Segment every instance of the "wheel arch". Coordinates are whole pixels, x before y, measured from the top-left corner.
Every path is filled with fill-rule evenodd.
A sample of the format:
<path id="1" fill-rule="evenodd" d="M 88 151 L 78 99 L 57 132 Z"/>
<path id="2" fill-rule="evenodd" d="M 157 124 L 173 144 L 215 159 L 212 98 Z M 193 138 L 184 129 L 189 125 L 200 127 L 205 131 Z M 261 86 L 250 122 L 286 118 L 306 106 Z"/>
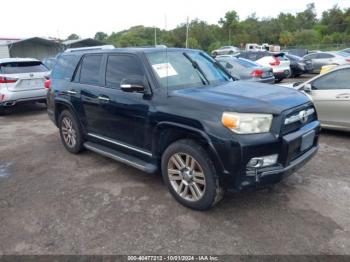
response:
<path id="1" fill-rule="evenodd" d="M 78 115 L 71 102 L 64 100 L 60 99 L 56 99 L 55 102 L 55 115 L 54 115 L 56 126 L 58 126 L 59 117 L 62 111 L 67 110 L 68 110 L 74 115 L 83 131 L 84 134 L 85 132 L 84 127 L 82 123 L 80 117 L 79 119 Z"/>
<path id="2" fill-rule="evenodd" d="M 209 136 L 202 130 L 185 125 L 176 123 L 167 122 L 163 122 L 158 124 L 153 133 L 152 146 L 152 151 L 153 155 L 157 157 L 159 162 L 163 153 L 169 145 L 179 140 L 186 139 L 191 139 L 193 140 L 205 148 L 213 162 L 216 171 L 220 174 L 225 173 L 229 173 L 225 169 L 223 164 Z"/>

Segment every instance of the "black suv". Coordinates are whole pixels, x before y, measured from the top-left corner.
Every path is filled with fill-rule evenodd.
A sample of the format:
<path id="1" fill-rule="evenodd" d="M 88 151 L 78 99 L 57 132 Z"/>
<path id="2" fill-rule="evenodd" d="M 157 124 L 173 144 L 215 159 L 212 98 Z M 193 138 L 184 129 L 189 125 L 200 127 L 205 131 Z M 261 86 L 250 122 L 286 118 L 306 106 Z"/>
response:
<path id="1" fill-rule="evenodd" d="M 314 106 L 305 94 L 288 88 L 250 82 L 234 81 L 226 71 L 214 60 L 202 51 L 186 49 L 166 48 L 128 48 L 107 50 L 63 53 L 58 58 L 53 70 L 48 88 L 48 114 L 59 129 L 62 141 L 66 149 L 72 153 L 78 153 L 85 148 L 132 166 L 148 173 L 161 172 L 165 182 L 173 196 L 182 204 L 191 208 L 201 210 L 208 209 L 220 200 L 225 189 L 238 190 L 268 186 L 277 182 L 283 177 L 304 164 L 315 154 L 318 148 L 319 123 Z"/>

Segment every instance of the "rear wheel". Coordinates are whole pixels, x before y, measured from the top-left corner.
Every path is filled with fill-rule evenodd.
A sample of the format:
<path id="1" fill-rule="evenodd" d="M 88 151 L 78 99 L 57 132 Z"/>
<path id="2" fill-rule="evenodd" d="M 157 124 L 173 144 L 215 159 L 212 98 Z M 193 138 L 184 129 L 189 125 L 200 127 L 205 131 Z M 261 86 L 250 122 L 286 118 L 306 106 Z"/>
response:
<path id="1" fill-rule="evenodd" d="M 59 121 L 59 127 L 61 139 L 63 144 L 68 151 L 75 154 L 79 153 L 83 148 L 83 142 L 82 133 L 79 125 L 76 118 L 75 117 L 70 111 L 66 110 L 65 110 L 60 114 Z"/>
<path id="2" fill-rule="evenodd" d="M 168 147 L 165 151 L 162 157 L 162 172 L 163 178 L 171 193 L 178 202 L 187 207 L 198 210 L 206 210 L 213 206 L 222 198 L 223 192 L 222 188 L 220 187 L 215 169 L 205 149 L 192 140 L 179 140 Z"/>

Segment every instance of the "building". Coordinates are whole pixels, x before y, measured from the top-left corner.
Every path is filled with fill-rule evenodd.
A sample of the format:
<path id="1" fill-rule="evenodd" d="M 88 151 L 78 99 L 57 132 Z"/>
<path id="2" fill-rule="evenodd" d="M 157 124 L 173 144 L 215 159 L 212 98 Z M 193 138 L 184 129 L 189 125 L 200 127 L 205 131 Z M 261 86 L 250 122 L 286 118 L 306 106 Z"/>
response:
<path id="1" fill-rule="evenodd" d="M 105 45 L 105 43 L 91 38 L 87 38 L 83 39 L 69 40 L 63 42 L 66 48 L 76 48 L 85 47 L 98 46 Z"/>
<path id="2" fill-rule="evenodd" d="M 26 57 L 35 58 L 41 60 L 48 57 L 52 57 L 56 56 L 60 52 L 65 51 L 65 46 L 57 41 L 44 38 L 36 37 L 31 38 L 23 39 L 18 39 L 0 38 L 0 58 L 6 58 L 15 57 L 28 58 Z"/>

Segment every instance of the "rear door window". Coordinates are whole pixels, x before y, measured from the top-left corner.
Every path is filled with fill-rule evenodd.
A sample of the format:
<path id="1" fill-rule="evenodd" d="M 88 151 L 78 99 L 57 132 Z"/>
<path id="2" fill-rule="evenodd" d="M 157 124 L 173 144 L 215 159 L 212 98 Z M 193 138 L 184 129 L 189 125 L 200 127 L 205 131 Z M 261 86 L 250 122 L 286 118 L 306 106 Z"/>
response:
<path id="1" fill-rule="evenodd" d="M 40 61 L 25 61 L 21 62 L 12 62 L 4 63 L 0 65 L 0 69 L 1 73 L 6 74 L 14 74 L 27 73 L 44 72 L 48 71 L 48 67 L 47 69 Z"/>
<path id="2" fill-rule="evenodd" d="M 51 78 L 56 79 L 65 79 L 70 81 L 72 77 L 76 67 L 80 59 L 80 56 L 72 55 L 64 55 L 59 57 L 53 67 L 53 69 L 51 74 Z"/>
<path id="3" fill-rule="evenodd" d="M 142 78 L 144 75 L 142 68 L 137 58 L 133 56 L 129 55 L 109 55 L 107 63 L 106 74 L 106 83 L 107 87 L 119 89 L 122 80 L 126 78 Z"/>
<path id="4" fill-rule="evenodd" d="M 80 83 L 93 85 L 97 85 L 101 84 L 100 81 L 100 75 L 102 59 L 102 55 L 85 55 L 83 59 L 80 74 Z"/>

